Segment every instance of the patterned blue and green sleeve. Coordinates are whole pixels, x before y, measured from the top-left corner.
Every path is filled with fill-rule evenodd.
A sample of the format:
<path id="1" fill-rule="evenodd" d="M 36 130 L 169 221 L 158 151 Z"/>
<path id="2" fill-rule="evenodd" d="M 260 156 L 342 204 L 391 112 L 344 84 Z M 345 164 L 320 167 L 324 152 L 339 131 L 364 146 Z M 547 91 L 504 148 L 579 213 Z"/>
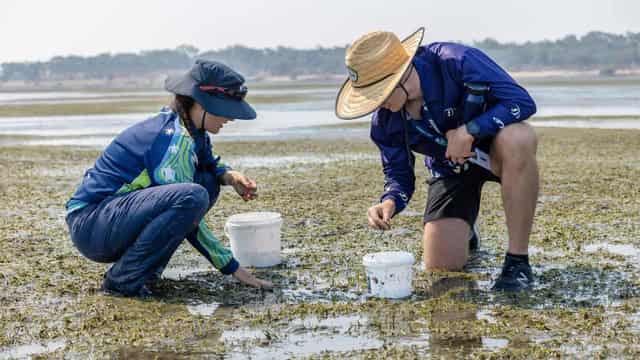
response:
<path id="1" fill-rule="evenodd" d="M 189 239 L 196 249 L 205 256 L 214 267 L 224 274 L 232 274 L 239 268 L 239 263 L 234 259 L 231 251 L 222 245 L 220 241 L 208 228 L 204 220 L 202 220 L 199 224 L 195 239 Z"/>
<path id="2" fill-rule="evenodd" d="M 152 165 L 154 182 L 158 184 L 183 183 L 194 182 L 197 159 L 194 141 L 186 129 L 180 122 L 176 121 L 175 127 L 171 133 L 172 137 L 166 152 L 158 163 Z M 210 230 L 204 219 L 199 223 L 197 231 L 189 235 L 188 239 L 193 246 L 210 261 L 213 266 L 225 274 L 233 274 L 240 264 L 233 258 L 232 252 L 224 246 Z M 229 167 L 218 161 L 215 170 L 216 176 L 222 176 Z M 214 160 L 212 152 L 208 151 L 212 158 L 203 161 Z"/>

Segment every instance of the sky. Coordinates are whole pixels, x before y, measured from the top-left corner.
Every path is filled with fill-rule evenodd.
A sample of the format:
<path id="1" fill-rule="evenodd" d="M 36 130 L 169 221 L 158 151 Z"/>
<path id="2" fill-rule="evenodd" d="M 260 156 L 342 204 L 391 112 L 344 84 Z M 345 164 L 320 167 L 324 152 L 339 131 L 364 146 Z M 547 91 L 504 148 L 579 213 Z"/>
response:
<path id="1" fill-rule="evenodd" d="M 347 45 L 364 33 L 375 30 L 393 31 L 402 38 L 421 26 L 427 27 L 425 42 L 451 40 L 469 43 L 489 37 L 504 42 L 518 42 L 560 39 L 569 34 L 580 36 L 594 30 L 620 34 L 640 31 L 640 0 L 436 0 L 263 0 L 125 0 L 0 0 L 0 63 L 15 61 L 46 61 L 52 57 L 71 54 L 87 56 L 103 53 L 136 52 L 144 50 L 174 48 L 182 44 L 190 44 L 202 50 L 212 50 L 238 44 L 259 48 L 282 46 L 309 48 Z"/>

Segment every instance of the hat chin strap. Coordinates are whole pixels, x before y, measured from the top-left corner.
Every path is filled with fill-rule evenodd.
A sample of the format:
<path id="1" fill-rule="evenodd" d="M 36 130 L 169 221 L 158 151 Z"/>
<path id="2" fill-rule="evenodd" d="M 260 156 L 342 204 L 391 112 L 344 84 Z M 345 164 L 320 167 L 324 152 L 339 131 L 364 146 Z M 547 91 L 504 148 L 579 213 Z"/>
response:
<path id="1" fill-rule="evenodd" d="M 403 80 L 402 78 L 398 85 L 404 92 L 406 97 L 406 101 L 407 103 L 410 99 L 409 98 L 409 94 L 407 90 L 404 86 L 404 82 L 406 82 L 409 78 L 414 69 L 414 67 L 412 64 L 407 75 Z"/>
<path id="2" fill-rule="evenodd" d="M 205 131 L 205 129 L 204 125 L 207 112 L 206 110 L 203 110 L 203 114 L 201 120 L 201 126 L 200 130 L 202 131 Z"/>
<path id="3" fill-rule="evenodd" d="M 409 94 L 407 90 L 401 82 L 399 85 L 400 87 L 403 91 L 405 93 L 406 99 L 405 103 L 409 101 Z"/>

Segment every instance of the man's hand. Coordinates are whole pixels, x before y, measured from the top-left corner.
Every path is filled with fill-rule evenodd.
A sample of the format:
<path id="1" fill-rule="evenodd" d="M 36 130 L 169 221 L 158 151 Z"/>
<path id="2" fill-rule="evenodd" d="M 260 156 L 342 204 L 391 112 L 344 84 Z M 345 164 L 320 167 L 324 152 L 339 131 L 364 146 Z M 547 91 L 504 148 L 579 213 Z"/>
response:
<path id="1" fill-rule="evenodd" d="M 271 282 L 257 278 L 250 273 L 244 268 L 240 266 L 232 275 L 242 283 L 253 287 L 267 289 L 271 289 L 275 286 Z"/>
<path id="2" fill-rule="evenodd" d="M 369 208 L 367 213 L 368 217 L 368 224 L 373 228 L 379 230 L 388 230 L 391 228 L 390 221 L 395 211 L 395 202 L 391 199 L 387 199 L 381 203 L 373 206 Z"/>
<path id="3" fill-rule="evenodd" d="M 257 199 L 257 185 L 255 181 L 248 177 L 237 171 L 229 170 L 223 176 L 223 183 L 226 185 L 231 185 L 235 190 L 245 201 Z"/>
<path id="4" fill-rule="evenodd" d="M 446 134 L 448 142 L 445 157 L 455 163 L 462 164 L 466 161 L 466 158 L 476 155 L 471 150 L 474 141 L 474 137 L 468 133 L 465 124 L 455 129 L 449 130 Z"/>

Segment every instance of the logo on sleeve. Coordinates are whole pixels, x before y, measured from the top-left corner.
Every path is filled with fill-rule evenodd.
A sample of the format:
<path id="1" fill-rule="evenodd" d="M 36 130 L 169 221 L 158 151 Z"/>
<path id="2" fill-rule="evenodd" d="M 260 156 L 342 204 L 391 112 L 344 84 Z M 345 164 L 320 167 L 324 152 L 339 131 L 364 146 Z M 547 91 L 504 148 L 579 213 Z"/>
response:
<path id="1" fill-rule="evenodd" d="M 162 177 L 167 181 L 175 181 L 175 170 L 170 167 L 163 167 L 161 170 Z"/>
<path id="2" fill-rule="evenodd" d="M 504 122 L 500 119 L 496 117 L 492 117 L 494 118 L 492 120 L 497 124 L 500 129 L 504 128 L 505 126 Z"/>
<path id="3" fill-rule="evenodd" d="M 515 104 L 511 107 L 510 111 L 511 115 L 513 115 L 515 119 L 520 119 L 521 113 L 521 111 L 518 105 L 516 104 Z"/>
<path id="4" fill-rule="evenodd" d="M 451 108 L 451 107 L 444 110 L 444 113 L 447 118 L 453 118 L 455 115 L 455 108 Z"/>

